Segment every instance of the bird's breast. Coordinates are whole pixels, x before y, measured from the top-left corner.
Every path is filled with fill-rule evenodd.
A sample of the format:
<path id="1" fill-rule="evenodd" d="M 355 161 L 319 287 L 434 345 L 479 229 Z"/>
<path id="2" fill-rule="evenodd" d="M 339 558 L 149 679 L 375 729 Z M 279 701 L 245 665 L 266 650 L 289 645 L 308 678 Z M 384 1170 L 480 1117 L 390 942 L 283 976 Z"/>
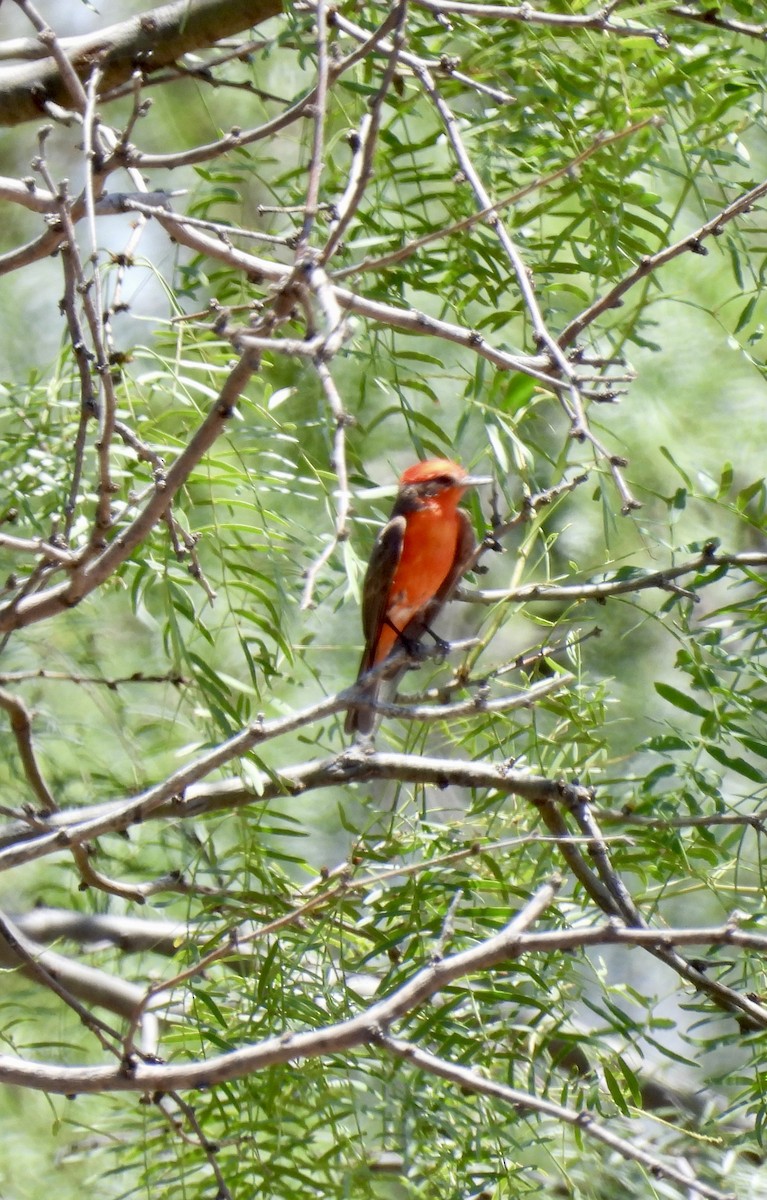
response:
<path id="1" fill-rule="evenodd" d="M 381 630 L 376 656 L 377 662 L 386 656 L 396 640 L 395 630 L 403 631 L 412 619 L 423 611 L 438 591 L 453 568 L 458 544 L 459 523 L 455 511 L 446 514 L 429 506 L 408 515 L 400 560 L 390 588 L 386 611 L 386 615 L 394 630 L 387 627 Z"/>
<path id="2" fill-rule="evenodd" d="M 440 514 L 435 514 L 428 510 L 422 510 L 413 514 L 408 518 L 401 556 L 390 590 L 390 604 L 402 603 L 413 606 L 414 611 L 418 611 L 434 596 L 452 568 L 456 553 L 458 533 L 458 523 L 454 513 L 451 519 Z"/>

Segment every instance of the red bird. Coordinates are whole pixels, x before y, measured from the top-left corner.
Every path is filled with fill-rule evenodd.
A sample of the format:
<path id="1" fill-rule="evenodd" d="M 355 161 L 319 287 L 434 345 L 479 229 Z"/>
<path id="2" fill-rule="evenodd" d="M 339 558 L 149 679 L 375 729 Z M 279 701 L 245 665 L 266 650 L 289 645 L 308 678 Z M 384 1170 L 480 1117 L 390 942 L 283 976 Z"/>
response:
<path id="1" fill-rule="evenodd" d="M 390 654 L 400 636 L 409 642 L 416 643 L 450 597 L 468 565 L 476 545 L 469 516 L 457 506 L 467 488 L 492 481 L 488 478 L 470 476 L 462 466 L 447 459 L 430 459 L 410 467 L 402 474 L 391 518 L 377 536 L 363 584 L 362 620 L 365 643 L 357 681 Z M 345 731 L 369 736 L 375 725 L 375 710 L 365 703 L 348 710 Z M 384 675 L 380 675 L 364 690 L 372 703 L 376 700 Z"/>

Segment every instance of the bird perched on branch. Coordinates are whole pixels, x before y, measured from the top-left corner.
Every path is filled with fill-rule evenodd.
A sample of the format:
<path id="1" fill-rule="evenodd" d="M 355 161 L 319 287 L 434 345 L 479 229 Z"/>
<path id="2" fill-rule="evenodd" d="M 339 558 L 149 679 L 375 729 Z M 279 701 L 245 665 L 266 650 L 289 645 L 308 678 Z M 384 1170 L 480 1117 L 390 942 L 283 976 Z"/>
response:
<path id="1" fill-rule="evenodd" d="M 365 644 L 358 675 L 359 683 L 370 669 L 380 665 L 399 644 L 414 647 L 451 595 L 471 561 L 476 543 L 469 517 L 458 505 L 467 488 L 491 482 L 490 478 L 471 476 L 462 466 L 448 459 L 429 459 L 403 471 L 391 517 L 376 539 L 363 584 L 362 619 Z M 347 711 L 346 732 L 370 735 L 375 727 L 375 711 L 366 700 L 374 704 L 384 679 L 400 675 L 404 667 L 394 668 L 390 677 L 383 670 L 365 687 L 363 702 Z"/>

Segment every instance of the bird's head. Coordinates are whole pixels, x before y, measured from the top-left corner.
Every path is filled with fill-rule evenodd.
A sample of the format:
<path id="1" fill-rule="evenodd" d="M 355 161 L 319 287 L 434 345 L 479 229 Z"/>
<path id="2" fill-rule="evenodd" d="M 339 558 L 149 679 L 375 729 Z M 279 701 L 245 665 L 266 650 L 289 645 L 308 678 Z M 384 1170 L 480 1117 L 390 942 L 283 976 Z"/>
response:
<path id="1" fill-rule="evenodd" d="M 473 476 L 459 464 L 451 460 L 438 458 L 421 461 L 405 470 L 399 479 L 400 496 L 409 498 L 415 507 L 420 507 L 425 503 L 440 500 L 444 503 L 458 503 L 462 495 L 468 488 L 492 482 L 491 477 Z"/>

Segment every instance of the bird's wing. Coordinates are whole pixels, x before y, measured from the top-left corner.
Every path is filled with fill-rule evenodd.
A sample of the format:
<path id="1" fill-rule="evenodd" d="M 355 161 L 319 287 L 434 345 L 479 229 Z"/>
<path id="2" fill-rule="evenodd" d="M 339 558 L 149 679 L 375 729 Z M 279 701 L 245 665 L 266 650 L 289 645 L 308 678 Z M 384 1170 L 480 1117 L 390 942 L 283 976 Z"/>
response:
<path id="1" fill-rule="evenodd" d="M 366 649 L 361 670 L 369 669 L 385 617 L 390 590 L 402 553 L 406 527 L 406 518 L 402 514 L 392 517 L 379 533 L 374 544 L 363 585 L 362 604 L 362 623 Z"/>
<path id="2" fill-rule="evenodd" d="M 476 540 L 473 527 L 467 513 L 461 509 L 457 509 L 457 515 L 459 522 L 459 527 L 455 558 L 451 569 L 436 594 L 432 602 L 435 607 L 432 614 L 436 613 L 450 598 L 467 569 L 476 548 Z"/>

